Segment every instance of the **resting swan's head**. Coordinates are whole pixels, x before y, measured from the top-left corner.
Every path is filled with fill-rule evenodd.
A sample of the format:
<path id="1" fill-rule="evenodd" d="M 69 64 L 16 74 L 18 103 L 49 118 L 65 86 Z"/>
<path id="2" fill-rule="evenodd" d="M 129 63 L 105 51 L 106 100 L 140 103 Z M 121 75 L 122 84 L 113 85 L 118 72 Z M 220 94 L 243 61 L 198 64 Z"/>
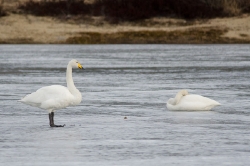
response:
<path id="1" fill-rule="evenodd" d="M 188 91 L 184 89 L 182 90 L 180 90 L 177 94 L 177 95 L 184 96 L 188 95 Z"/>
<path id="2" fill-rule="evenodd" d="M 70 64 L 72 68 L 75 68 L 84 69 L 80 63 L 75 59 L 73 59 L 69 62 L 69 66 Z"/>

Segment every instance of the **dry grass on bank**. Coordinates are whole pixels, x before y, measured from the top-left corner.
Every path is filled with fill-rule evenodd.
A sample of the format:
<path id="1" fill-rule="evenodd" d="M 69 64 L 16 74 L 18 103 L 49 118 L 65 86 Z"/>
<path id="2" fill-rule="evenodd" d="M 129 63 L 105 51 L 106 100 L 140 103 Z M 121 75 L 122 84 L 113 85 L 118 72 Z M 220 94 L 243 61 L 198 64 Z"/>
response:
<path id="1" fill-rule="evenodd" d="M 229 30 L 225 29 L 206 27 L 202 28 L 191 28 L 187 30 L 163 31 L 164 30 L 154 31 L 128 31 L 113 33 L 84 32 L 80 33 L 77 37 L 71 37 L 66 40 L 66 44 L 157 44 L 204 44 L 231 43 L 243 43 L 250 42 L 250 40 L 239 40 L 239 39 L 223 37 L 223 35 Z"/>
<path id="2" fill-rule="evenodd" d="M 250 1 L 246 0 L 206 0 L 207 4 L 212 7 L 217 8 L 223 9 L 222 10 L 222 12 L 226 14 L 224 15 L 231 16 L 237 16 L 245 12 L 245 13 L 249 13 L 250 11 Z"/>

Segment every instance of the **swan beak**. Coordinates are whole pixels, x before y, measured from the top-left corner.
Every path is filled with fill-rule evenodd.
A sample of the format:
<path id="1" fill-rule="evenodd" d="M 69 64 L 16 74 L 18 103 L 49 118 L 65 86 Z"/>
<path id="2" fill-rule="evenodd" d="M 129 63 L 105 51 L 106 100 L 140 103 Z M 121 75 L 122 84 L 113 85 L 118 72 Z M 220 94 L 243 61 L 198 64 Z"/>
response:
<path id="1" fill-rule="evenodd" d="M 78 68 L 80 69 L 84 69 L 80 63 L 78 63 Z"/>

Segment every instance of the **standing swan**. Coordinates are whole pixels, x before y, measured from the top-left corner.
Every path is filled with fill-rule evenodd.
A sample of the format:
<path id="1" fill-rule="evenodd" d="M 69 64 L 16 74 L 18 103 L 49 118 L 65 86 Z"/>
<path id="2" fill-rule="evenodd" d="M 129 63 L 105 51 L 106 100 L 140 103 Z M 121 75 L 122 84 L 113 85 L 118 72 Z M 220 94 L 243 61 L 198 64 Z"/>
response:
<path id="1" fill-rule="evenodd" d="M 211 110 L 213 107 L 221 105 L 221 104 L 214 100 L 210 99 L 209 98 L 194 94 L 188 94 L 188 91 L 186 90 L 180 90 L 175 97 L 176 98 L 170 98 L 167 102 L 167 108 L 171 111 L 204 111 Z"/>
<path id="2" fill-rule="evenodd" d="M 65 108 L 68 106 L 77 105 L 81 102 L 82 98 L 82 96 L 80 92 L 75 86 L 72 77 L 72 68 L 76 68 L 83 69 L 82 65 L 77 61 L 77 60 L 73 59 L 68 63 L 67 67 L 66 76 L 67 87 L 66 87 L 59 85 L 54 85 L 43 87 L 37 90 L 37 91 L 27 95 L 19 101 L 25 104 L 47 110 L 49 112 L 49 116 L 50 126 L 53 127 L 63 127 L 66 125 L 55 125 L 54 122 L 54 111 L 60 109 Z"/>

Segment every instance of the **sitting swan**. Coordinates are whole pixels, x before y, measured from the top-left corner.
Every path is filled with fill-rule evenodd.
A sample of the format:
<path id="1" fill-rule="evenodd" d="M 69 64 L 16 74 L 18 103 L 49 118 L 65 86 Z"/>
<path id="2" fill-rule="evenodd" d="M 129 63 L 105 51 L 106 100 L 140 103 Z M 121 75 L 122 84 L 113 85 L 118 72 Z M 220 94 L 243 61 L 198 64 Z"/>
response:
<path id="1" fill-rule="evenodd" d="M 43 87 L 37 90 L 37 91 L 27 95 L 19 101 L 25 104 L 26 104 L 43 109 L 48 111 L 49 115 L 50 126 L 53 127 L 63 127 L 66 125 L 55 125 L 54 122 L 54 111 L 57 110 L 64 108 L 68 106 L 77 105 L 81 102 L 82 98 L 82 96 L 80 92 L 75 86 L 72 77 L 72 68 L 76 68 L 83 69 L 82 65 L 76 60 L 74 59 L 70 61 L 69 62 L 67 66 L 66 77 L 67 87 L 66 87 L 59 85 L 54 85 Z"/>
<path id="2" fill-rule="evenodd" d="M 188 94 L 188 91 L 186 90 L 180 90 L 175 97 L 176 98 L 170 98 L 167 102 L 167 108 L 171 111 L 204 111 L 211 110 L 213 107 L 221 105 L 221 104 L 214 100 L 210 99 L 209 98 L 194 94 Z"/>

